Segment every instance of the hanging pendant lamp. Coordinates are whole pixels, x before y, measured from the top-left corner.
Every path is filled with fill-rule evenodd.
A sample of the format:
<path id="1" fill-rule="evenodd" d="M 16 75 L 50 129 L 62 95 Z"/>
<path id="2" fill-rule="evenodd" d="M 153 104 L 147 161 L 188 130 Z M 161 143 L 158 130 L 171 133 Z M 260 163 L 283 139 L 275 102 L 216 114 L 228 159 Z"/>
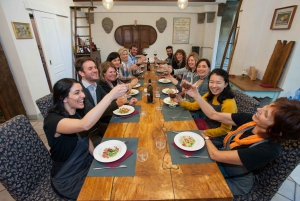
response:
<path id="1" fill-rule="evenodd" d="M 102 0 L 102 3 L 105 9 L 109 10 L 113 8 L 114 3 L 113 0 Z"/>
<path id="2" fill-rule="evenodd" d="M 181 9 L 185 9 L 186 8 L 188 4 L 188 0 L 178 0 L 178 2 L 177 3 L 179 8 Z"/>

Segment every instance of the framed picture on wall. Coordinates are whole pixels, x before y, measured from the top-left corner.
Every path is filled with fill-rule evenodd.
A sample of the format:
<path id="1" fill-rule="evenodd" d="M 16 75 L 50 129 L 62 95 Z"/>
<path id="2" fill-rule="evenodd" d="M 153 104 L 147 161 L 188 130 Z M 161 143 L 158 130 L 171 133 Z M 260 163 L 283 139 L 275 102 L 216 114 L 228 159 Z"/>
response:
<path id="1" fill-rule="evenodd" d="M 28 23 L 15 22 L 11 22 L 15 36 L 18 39 L 29 39 L 33 38 L 32 33 L 30 26 L 30 24 Z"/>
<path id="2" fill-rule="evenodd" d="M 285 29 L 290 29 L 290 28 L 292 24 L 295 13 L 297 9 L 297 5 L 293 5 L 293 6 L 284 7 L 275 9 L 270 29 L 276 30 L 276 29 L 280 30 Z"/>
<path id="3" fill-rule="evenodd" d="M 175 44 L 189 44 L 190 28 L 190 18 L 175 18 L 177 17 L 173 18 L 173 38 L 172 43 Z"/>

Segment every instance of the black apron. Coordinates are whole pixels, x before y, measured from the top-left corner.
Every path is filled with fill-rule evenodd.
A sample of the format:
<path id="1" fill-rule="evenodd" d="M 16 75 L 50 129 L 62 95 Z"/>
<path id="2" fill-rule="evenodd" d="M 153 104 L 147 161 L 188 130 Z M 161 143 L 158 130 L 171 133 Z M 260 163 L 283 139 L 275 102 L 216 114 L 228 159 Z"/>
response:
<path id="1" fill-rule="evenodd" d="M 90 155 L 89 148 L 89 138 L 86 137 L 82 139 L 78 133 L 78 140 L 75 148 L 73 152 L 69 158 L 55 175 L 51 179 L 51 184 L 54 190 L 57 194 L 66 198 L 72 199 L 76 200 L 80 191 L 84 181 L 88 172 L 93 159 L 93 155 Z M 60 165 L 59 163 L 53 162 L 53 168 Z"/>

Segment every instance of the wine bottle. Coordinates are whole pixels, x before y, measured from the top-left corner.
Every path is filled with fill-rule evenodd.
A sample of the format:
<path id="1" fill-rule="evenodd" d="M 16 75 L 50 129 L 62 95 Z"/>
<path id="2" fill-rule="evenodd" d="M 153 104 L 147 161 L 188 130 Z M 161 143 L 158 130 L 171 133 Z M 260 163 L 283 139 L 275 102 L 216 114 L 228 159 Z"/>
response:
<path id="1" fill-rule="evenodd" d="M 147 71 L 150 71 L 150 62 L 148 57 L 147 66 Z"/>
<path id="2" fill-rule="evenodd" d="M 149 103 L 153 103 L 153 88 L 151 84 L 151 80 L 150 78 L 148 82 L 147 93 L 147 102 Z"/>

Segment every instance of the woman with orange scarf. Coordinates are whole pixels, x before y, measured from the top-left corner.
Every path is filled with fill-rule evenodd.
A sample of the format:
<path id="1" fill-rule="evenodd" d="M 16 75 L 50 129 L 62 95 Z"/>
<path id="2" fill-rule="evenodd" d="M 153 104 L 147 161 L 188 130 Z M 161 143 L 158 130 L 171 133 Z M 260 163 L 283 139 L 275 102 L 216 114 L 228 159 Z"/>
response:
<path id="1" fill-rule="evenodd" d="M 225 150 L 218 150 L 205 134 L 206 133 L 201 133 L 206 142 L 206 145 L 211 159 L 217 161 L 221 171 L 223 174 L 229 187 L 234 195 L 243 195 L 250 191 L 254 182 L 254 176 L 252 171 L 264 166 L 278 157 L 280 153 L 280 142 L 287 140 L 293 139 L 297 140 L 300 139 L 300 102 L 296 100 L 289 100 L 285 98 L 279 98 L 273 103 L 262 108 L 258 108 L 256 114 L 236 113 L 233 114 L 216 112 L 201 96 L 198 92 L 194 87 L 186 92 L 194 98 L 201 107 L 206 116 L 222 123 L 238 126 L 237 130 L 228 133 L 224 140 L 223 149 Z"/>

